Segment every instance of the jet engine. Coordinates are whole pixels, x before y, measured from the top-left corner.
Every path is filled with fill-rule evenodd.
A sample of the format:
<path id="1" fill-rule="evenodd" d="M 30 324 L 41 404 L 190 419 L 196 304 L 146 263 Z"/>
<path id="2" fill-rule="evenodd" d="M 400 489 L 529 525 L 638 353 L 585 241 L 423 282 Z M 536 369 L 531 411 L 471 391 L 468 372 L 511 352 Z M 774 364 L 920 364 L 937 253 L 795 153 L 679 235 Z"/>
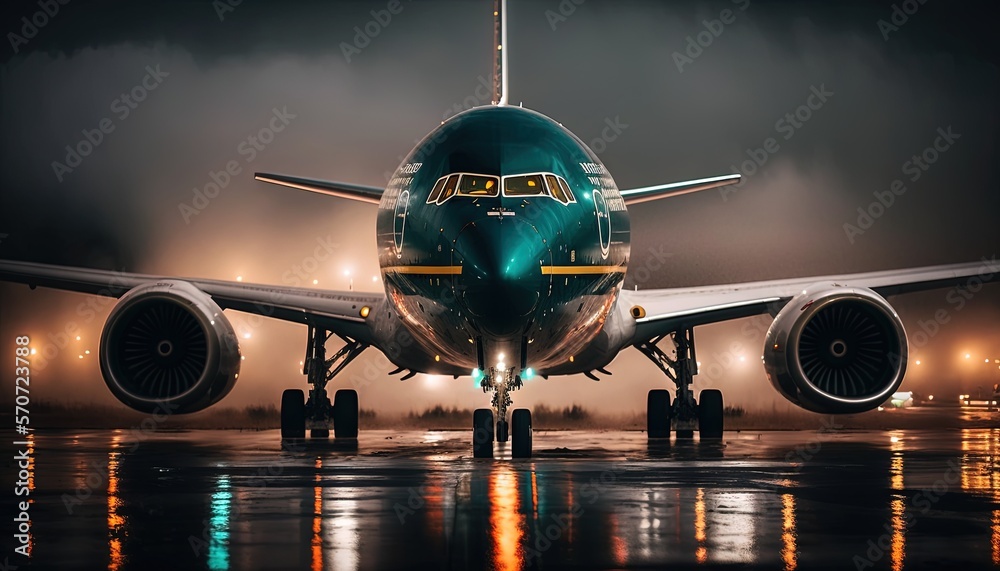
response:
<path id="1" fill-rule="evenodd" d="M 788 400 L 808 410 L 820 413 L 855 413 L 875 409 L 896 391 L 902 381 L 906 366 L 907 342 L 903 326 L 897 314 L 886 300 L 870 289 L 846 287 L 826 283 L 811 286 L 795 297 L 778 313 L 766 335 L 763 357 L 765 370 L 772 385 Z"/>
<path id="2" fill-rule="evenodd" d="M 239 373 L 241 357 L 234 330 L 218 305 L 206 294 L 189 283 L 175 280 L 164 280 L 138 286 L 126 293 L 112 310 L 102 332 L 100 346 L 100 365 L 106 384 L 116 397 L 131 408 L 144 412 L 190 413 L 199 411 L 219 401 L 233 388 Z"/>

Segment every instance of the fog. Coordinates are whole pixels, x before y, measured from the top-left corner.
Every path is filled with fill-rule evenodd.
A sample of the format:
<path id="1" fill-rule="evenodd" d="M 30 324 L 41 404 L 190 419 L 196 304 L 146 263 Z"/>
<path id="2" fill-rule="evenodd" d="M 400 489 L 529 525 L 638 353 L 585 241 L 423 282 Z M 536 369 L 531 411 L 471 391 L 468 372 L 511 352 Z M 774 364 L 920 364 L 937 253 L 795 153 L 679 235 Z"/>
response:
<path id="1" fill-rule="evenodd" d="M 1000 252 L 997 100 L 1000 93 L 996 39 L 987 23 L 985 2 L 926 3 L 885 37 L 877 21 L 892 21 L 892 3 L 735 2 L 509 1 L 510 101 L 546 113 L 593 145 L 622 189 L 739 171 L 747 178 L 742 186 L 644 204 L 632 213 L 632 260 L 625 286 L 646 289 L 876 270 L 991 259 Z M 487 101 L 475 95 L 491 64 L 491 2 L 406 2 L 368 44 L 344 53 L 385 2 L 242 3 L 219 15 L 212 2 L 70 3 L 16 49 L 6 44 L 1 61 L 0 258 L 263 283 L 378 291 L 373 206 L 254 183 L 256 170 L 382 186 L 412 145 L 456 109 Z M 42 355 L 33 367 L 33 398 L 79 402 L 115 402 L 101 380 L 96 355 L 101 326 L 114 300 L 0 284 L 0 355 L 10 356 L 16 335 L 30 334 Z M 953 395 L 1000 381 L 1000 334 L 1000 285 L 969 292 L 961 306 L 944 290 L 892 299 L 910 334 L 913 359 L 903 388 Z M 702 370 L 695 387 L 722 387 L 728 403 L 763 409 L 791 407 L 767 385 L 759 358 L 768 319 L 761 317 L 697 329 Z M 301 326 L 229 312 L 246 354 L 239 382 L 224 404 L 275 403 L 283 388 L 306 386 L 299 370 L 307 331 Z M 581 376 L 530 381 L 514 398 L 515 406 L 578 404 L 611 412 L 642 410 L 647 389 L 666 385 L 664 376 L 637 351 L 628 350 L 608 368 L 615 374 L 596 383 Z M 437 404 L 484 407 L 488 400 L 469 378 L 419 377 L 400 383 L 372 348 L 333 383 L 361 384 L 362 407 L 397 412 Z M 17 33 L 39 7 L 27 2 L 5 6 L 4 30 Z M 194 200 L 232 161 L 241 169 L 213 199 Z M 66 147 L 97 141 L 102 119 L 107 130 L 71 170 Z M 888 205 L 871 206 L 898 178 L 907 188 Z M 313 272 L 302 270 L 319 246 L 325 257 Z M 605 138 L 607 120 L 628 126 Z M 140 85 L 143 101 L 123 102 Z M 688 44 L 712 36 L 700 52 Z M 932 156 L 914 170 L 913 155 Z M 733 23 L 715 23 L 728 8 Z"/>

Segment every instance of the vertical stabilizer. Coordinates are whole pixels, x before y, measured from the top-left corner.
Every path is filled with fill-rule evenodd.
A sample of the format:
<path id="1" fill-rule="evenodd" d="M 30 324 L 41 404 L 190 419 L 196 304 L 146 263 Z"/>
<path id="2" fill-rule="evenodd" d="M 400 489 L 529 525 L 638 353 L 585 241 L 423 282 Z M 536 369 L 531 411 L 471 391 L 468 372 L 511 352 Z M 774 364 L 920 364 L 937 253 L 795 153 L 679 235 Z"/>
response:
<path id="1" fill-rule="evenodd" d="M 507 45 L 506 0 L 494 0 L 494 39 L 493 90 L 492 103 L 496 105 L 506 105 L 508 100 L 507 69 Z"/>

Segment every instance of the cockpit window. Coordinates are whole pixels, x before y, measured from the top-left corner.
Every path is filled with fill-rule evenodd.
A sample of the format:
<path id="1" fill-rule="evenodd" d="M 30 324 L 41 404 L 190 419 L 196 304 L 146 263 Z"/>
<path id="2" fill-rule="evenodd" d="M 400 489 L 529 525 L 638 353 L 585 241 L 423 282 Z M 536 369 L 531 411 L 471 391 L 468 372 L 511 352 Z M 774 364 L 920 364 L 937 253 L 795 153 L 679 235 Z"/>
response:
<path id="1" fill-rule="evenodd" d="M 483 175 L 467 174 L 463 174 L 459 185 L 458 196 L 489 197 L 494 197 L 499 195 L 499 186 L 497 177 Z"/>
<path id="2" fill-rule="evenodd" d="M 504 190 L 505 196 L 515 197 L 526 196 L 544 196 L 547 194 L 543 180 L 543 176 L 539 174 L 534 175 L 512 176 L 505 177 L 504 182 Z"/>
<path id="3" fill-rule="evenodd" d="M 438 200 L 438 205 L 446 201 L 454 195 L 455 195 L 460 175 L 452 175 L 447 178 L 447 182 Z"/>
<path id="4" fill-rule="evenodd" d="M 448 177 L 442 177 L 437 181 L 430 194 L 426 202 L 431 203 L 436 202 L 440 196 L 443 190 L 448 179 Z"/>
<path id="5" fill-rule="evenodd" d="M 546 175 L 545 178 L 549 193 L 557 200 L 565 204 L 569 202 L 566 198 L 562 189 L 556 176 L 552 175 Z"/>
<path id="6" fill-rule="evenodd" d="M 502 177 L 488 175 L 465 173 L 445 175 L 437 180 L 426 201 L 429 204 L 435 203 L 440 205 L 455 196 L 479 198 L 499 197 L 502 186 L 503 196 L 510 197 L 548 197 L 566 205 L 576 201 L 565 179 L 554 173 L 537 173 L 513 175 Z"/>
<path id="7" fill-rule="evenodd" d="M 556 177 L 556 179 L 559 183 L 559 191 L 553 191 L 552 194 L 556 199 L 564 204 L 568 204 L 571 202 L 576 202 L 576 198 L 573 197 L 573 191 L 569 189 L 569 185 L 562 178 Z"/>

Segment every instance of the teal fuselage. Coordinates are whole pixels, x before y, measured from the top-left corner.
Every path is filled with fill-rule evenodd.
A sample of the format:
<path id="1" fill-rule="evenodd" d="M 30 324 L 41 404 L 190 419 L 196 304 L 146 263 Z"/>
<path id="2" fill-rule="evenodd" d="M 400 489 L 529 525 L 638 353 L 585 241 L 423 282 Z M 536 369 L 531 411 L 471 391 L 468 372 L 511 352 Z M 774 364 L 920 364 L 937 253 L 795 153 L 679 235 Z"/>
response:
<path id="1" fill-rule="evenodd" d="M 583 353 L 601 330 L 619 293 L 629 258 L 629 217 L 616 185 L 597 156 L 572 133 L 544 115 L 518 107 L 494 106 L 472 109 L 452 117 L 423 139 L 397 169 L 380 202 L 377 220 L 379 261 L 390 306 L 430 359 L 421 370 L 452 374 L 504 362 L 507 366 L 547 374 L 573 370 L 586 359 Z M 558 178 L 568 185 L 568 192 L 560 192 Z M 432 192 L 447 199 L 428 202 Z M 460 183 L 449 175 L 465 173 Z"/>

